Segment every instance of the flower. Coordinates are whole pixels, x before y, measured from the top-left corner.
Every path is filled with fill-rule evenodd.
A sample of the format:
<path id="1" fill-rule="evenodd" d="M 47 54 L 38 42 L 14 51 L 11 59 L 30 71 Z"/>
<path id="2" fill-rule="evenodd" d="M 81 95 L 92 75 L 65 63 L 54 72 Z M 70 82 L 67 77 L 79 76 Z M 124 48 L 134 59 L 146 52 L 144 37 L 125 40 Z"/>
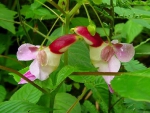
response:
<path id="1" fill-rule="evenodd" d="M 59 65 L 61 56 L 70 46 L 78 40 L 78 37 L 74 34 L 67 34 L 69 35 L 65 35 L 58 38 L 54 41 L 47 47 L 43 47 L 37 46 L 30 44 L 27 43 L 22 45 L 18 48 L 17 55 L 18 60 L 24 61 L 33 60 L 33 61 L 29 67 L 29 71 L 28 71 L 23 75 L 32 81 L 34 81 L 36 79 L 42 80 L 42 81 L 47 79 L 48 78 L 50 73 L 51 73 L 55 70 L 56 70 Z M 20 79 L 22 80 L 18 83 L 22 84 L 27 83 L 24 79 Z"/>
<path id="2" fill-rule="evenodd" d="M 116 40 L 113 40 L 111 45 L 108 43 L 104 42 L 98 34 L 97 32 L 93 37 L 91 34 L 90 34 L 87 28 L 83 26 L 79 26 L 79 27 L 74 28 L 74 32 L 80 36 L 82 36 L 84 39 L 86 43 L 90 45 L 89 49 L 90 51 L 90 58 L 93 64 L 98 70 L 100 72 L 118 72 L 120 68 L 121 64 L 120 61 L 123 62 L 127 62 L 131 60 L 134 55 L 135 51 L 133 46 L 132 44 L 120 43 Z M 113 92 L 113 91 L 110 86 L 110 83 L 114 76 L 103 76 L 104 79 L 108 85 L 111 92 Z"/>

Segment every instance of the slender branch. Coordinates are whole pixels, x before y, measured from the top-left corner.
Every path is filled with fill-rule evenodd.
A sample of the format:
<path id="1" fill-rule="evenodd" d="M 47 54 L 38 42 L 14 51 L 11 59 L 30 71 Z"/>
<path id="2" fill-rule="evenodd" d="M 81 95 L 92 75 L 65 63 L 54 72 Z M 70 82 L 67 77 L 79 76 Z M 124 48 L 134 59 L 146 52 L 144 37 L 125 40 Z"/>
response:
<path id="1" fill-rule="evenodd" d="M 70 113 L 71 111 L 77 104 L 84 96 L 88 90 L 87 89 L 85 86 L 82 92 L 82 93 L 73 104 L 68 110 L 66 113 Z"/>
<path id="2" fill-rule="evenodd" d="M 112 37 L 113 36 L 114 28 L 114 11 L 113 0 L 110 0 L 110 8 L 111 6 L 110 10 L 110 14 L 111 18 L 110 23 L 110 30 L 109 37 Z"/>
<path id="3" fill-rule="evenodd" d="M 92 8 L 98 19 L 101 25 L 103 30 L 104 30 L 104 32 L 106 35 L 108 41 L 111 46 L 111 42 L 109 37 L 106 31 L 100 18 L 97 12 L 93 7 L 91 4 L 89 4 L 91 8 Z"/>
<path id="4" fill-rule="evenodd" d="M 21 24 L 21 22 L 14 21 L 1 18 L 0 19 L 0 20 L 9 22 L 17 24 Z"/>
<path id="5" fill-rule="evenodd" d="M 38 89 L 42 92 L 46 94 L 49 93 L 47 91 L 43 89 L 39 86 L 33 82 L 29 80 L 29 79 L 24 76 L 19 72 L 13 69 L 0 65 L 0 69 L 11 72 L 16 74 L 25 80 L 32 85 Z"/>
<path id="6" fill-rule="evenodd" d="M 63 9 L 58 6 L 53 0 L 47 0 L 47 2 L 48 2 L 52 5 L 62 13 L 65 15 L 66 15 L 66 14 Z"/>
<path id="7" fill-rule="evenodd" d="M 68 15 L 71 17 L 77 10 L 81 7 L 82 3 L 78 2 L 69 13 Z"/>
<path id="8" fill-rule="evenodd" d="M 19 18 L 20 21 L 23 29 L 26 34 L 27 38 L 30 44 L 31 43 L 32 44 L 33 43 L 27 31 L 26 30 L 26 29 L 23 23 L 20 11 L 20 7 L 19 0 L 17 0 L 17 7 Z"/>
<path id="9" fill-rule="evenodd" d="M 122 97 L 118 99 L 113 105 L 109 107 L 109 110 L 111 110 L 119 101 L 123 99 L 123 97 Z"/>
<path id="10" fill-rule="evenodd" d="M 85 10 L 90 24 L 91 20 L 91 19 L 87 9 L 84 3 L 83 5 Z"/>
<path id="11" fill-rule="evenodd" d="M 36 32 L 45 38 L 49 40 L 47 37 L 47 36 L 40 32 L 36 29 L 32 27 L 24 22 L 22 22 L 24 25 L 28 26 L 28 27 Z"/>
<path id="12" fill-rule="evenodd" d="M 38 2 L 48 9 L 52 12 L 59 18 L 60 18 L 60 19 L 64 24 L 64 22 L 63 18 L 59 15 L 53 10 L 46 5 L 39 1 L 39 0 L 35 0 Z"/>
<path id="13" fill-rule="evenodd" d="M 107 75 L 112 76 L 118 76 L 126 72 L 73 72 L 72 75 L 81 75 L 86 76 L 90 75 L 101 76 L 109 76 Z"/>
<path id="14" fill-rule="evenodd" d="M 3 55 L 0 55 L 0 57 L 6 58 L 14 61 L 18 63 L 23 67 L 25 67 L 25 65 L 24 65 L 16 59 Z"/>
<path id="15" fill-rule="evenodd" d="M 138 45 L 133 48 L 135 49 L 144 44 L 148 42 L 149 40 L 150 42 L 150 38 L 148 38 L 148 39 L 142 42 Z"/>

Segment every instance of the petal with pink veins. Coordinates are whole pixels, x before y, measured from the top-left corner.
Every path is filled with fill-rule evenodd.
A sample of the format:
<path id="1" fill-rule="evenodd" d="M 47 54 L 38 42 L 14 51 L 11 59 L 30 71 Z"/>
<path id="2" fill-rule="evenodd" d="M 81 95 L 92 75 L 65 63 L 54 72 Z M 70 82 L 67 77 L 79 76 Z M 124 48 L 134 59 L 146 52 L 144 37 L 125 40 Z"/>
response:
<path id="1" fill-rule="evenodd" d="M 122 62 L 126 62 L 130 61 L 133 57 L 135 53 L 135 52 L 134 48 L 132 44 L 120 43 L 122 46 L 116 46 L 114 45 L 115 54 L 118 59 Z"/>
<path id="2" fill-rule="evenodd" d="M 38 49 L 38 47 L 31 44 L 25 43 L 27 44 L 23 44 L 18 48 L 17 55 L 17 59 L 20 60 L 27 61 L 28 60 L 32 60 L 36 58 L 36 53 Z"/>
<path id="3" fill-rule="evenodd" d="M 34 81 L 36 79 L 34 75 L 30 73 L 32 72 L 28 71 L 24 74 L 25 77 L 32 81 Z M 20 82 L 17 84 L 22 84 L 29 83 L 27 81 L 22 78 L 21 78 Z"/>

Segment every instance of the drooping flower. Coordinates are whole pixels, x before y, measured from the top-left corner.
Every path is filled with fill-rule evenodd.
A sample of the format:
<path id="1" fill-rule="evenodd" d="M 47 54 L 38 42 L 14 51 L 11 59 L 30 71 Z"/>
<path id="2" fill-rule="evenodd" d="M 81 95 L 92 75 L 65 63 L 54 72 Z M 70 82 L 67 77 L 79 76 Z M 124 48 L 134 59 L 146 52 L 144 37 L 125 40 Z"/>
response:
<path id="1" fill-rule="evenodd" d="M 17 56 L 18 60 L 24 61 L 33 60 L 33 61 L 29 67 L 29 71 L 28 71 L 23 75 L 32 81 L 36 80 L 34 79 L 44 80 L 48 78 L 50 73 L 51 73 L 59 66 L 61 55 L 74 43 L 78 40 L 78 37 L 74 34 L 67 34 L 69 35 L 65 35 L 58 38 L 54 41 L 47 47 L 43 47 L 37 46 L 30 44 L 27 43 L 22 45 L 18 48 Z M 24 79 L 20 79 L 22 80 L 18 83 L 22 84 L 27 83 Z"/>
<path id="2" fill-rule="evenodd" d="M 100 72 L 118 72 L 120 68 L 121 64 L 120 61 L 123 62 L 127 62 L 131 60 L 135 53 L 134 48 L 132 44 L 121 43 L 117 43 L 119 42 L 115 40 L 110 43 L 112 43 L 111 45 L 108 43 L 103 41 L 97 32 L 93 37 L 91 34 L 90 34 L 87 28 L 88 27 L 80 26 L 75 28 L 74 27 L 74 32 L 80 36 L 82 36 L 84 39 L 86 43 L 90 45 L 89 47 L 90 51 L 90 58 L 93 64 L 98 70 Z M 113 91 L 110 86 L 110 81 L 115 77 L 113 76 L 103 76 L 103 77 L 108 85 L 111 92 L 113 92 Z"/>

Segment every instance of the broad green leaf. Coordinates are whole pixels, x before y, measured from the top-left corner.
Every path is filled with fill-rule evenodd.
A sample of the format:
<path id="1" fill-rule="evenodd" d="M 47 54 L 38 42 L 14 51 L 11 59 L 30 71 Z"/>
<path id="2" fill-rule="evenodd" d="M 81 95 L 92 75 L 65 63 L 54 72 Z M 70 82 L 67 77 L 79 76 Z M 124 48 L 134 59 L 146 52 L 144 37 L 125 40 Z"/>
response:
<path id="1" fill-rule="evenodd" d="M 140 46 L 135 49 L 136 53 L 136 55 L 140 56 L 143 55 L 150 55 L 150 48 L 149 50 L 150 46 L 150 43 L 145 43 L 147 44 L 144 44 Z"/>
<path id="2" fill-rule="evenodd" d="M 102 0 L 93 0 L 94 4 L 98 5 L 102 3 Z"/>
<path id="3" fill-rule="evenodd" d="M 115 34 L 119 34 L 122 33 L 122 30 L 125 24 L 123 23 L 118 23 L 120 24 L 116 24 L 114 30 L 115 30 Z"/>
<path id="4" fill-rule="evenodd" d="M 148 11 L 135 8 L 129 8 L 131 9 L 126 8 L 116 7 L 114 7 L 114 12 L 121 16 L 128 17 L 128 18 L 132 18 L 136 16 L 138 17 L 139 16 L 145 16 L 143 15 L 147 16 L 150 16 L 150 12 Z"/>
<path id="5" fill-rule="evenodd" d="M 43 93 L 36 88 L 30 84 L 27 84 L 23 86 L 18 90 L 14 93 L 10 99 L 11 100 L 22 100 L 27 101 L 33 103 L 37 103 L 40 98 L 42 94 Z"/>
<path id="6" fill-rule="evenodd" d="M 47 113 L 51 110 L 45 107 L 36 105 L 32 103 L 30 103 L 26 101 L 16 100 L 12 100 L 14 101 L 6 101 L 2 103 L 0 103 L 0 113 Z"/>
<path id="7" fill-rule="evenodd" d="M 145 101 L 150 102 L 150 87 L 149 89 L 150 83 L 150 68 L 147 69 L 143 71 L 139 71 L 130 73 L 123 74 L 120 76 L 114 78 L 111 82 L 112 87 L 114 91 L 118 94 L 123 97 L 129 98 L 137 101 Z"/>
<path id="8" fill-rule="evenodd" d="M 84 76 L 80 75 L 73 75 L 69 76 L 69 78 L 76 82 L 83 83 L 94 82 L 96 78 L 96 76 L 94 76 L 90 75 L 86 76 L 82 75 Z"/>
<path id="9" fill-rule="evenodd" d="M 63 67 L 58 73 L 57 77 L 56 86 L 57 86 L 63 81 L 72 73 L 75 71 L 75 68 L 71 66 L 68 65 L 68 66 Z"/>
<path id="10" fill-rule="evenodd" d="M 87 112 L 92 113 L 98 113 L 97 109 L 96 109 L 95 105 L 93 105 L 90 101 L 86 100 L 85 100 L 83 104 L 82 109 L 84 106 L 84 111 L 83 112 L 85 113 L 89 113 Z M 85 111 L 86 109 L 86 112 Z"/>
<path id="11" fill-rule="evenodd" d="M 138 34 L 140 34 L 143 29 L 143 27 L 139 24 L 136 23 L 132 20 L 130 20 L 126 22 L 122 30 L 122 33 L 126 35 L 126 39 L 128 43 L 131 43 L 135 38 Z"/>
<path id="12" fill-rule="evenodd" d="M 7 93 L 5 88 L 1 85 L 0 86 L 0 102 L 2 102 L 4 100 Z"/>
<path id="13" fill-rule="evenodd" d="M 97 26 L 96 30 L 99 34 L 101 37 L 108 36 L 109 36 L 109 29 L 108 28 L 98 28 Z M 105 31 L 103 30 L 105 29 Z M 106 31 L 106 33 L 104 32 Z"/>
<path id="14" fill-rule="evenodd" d="M 146 20 L 142 19 L 132 19 L 132 21 L 138 24 L 142 25 L 142 26 L 147 28 L 150 29 L 150 25 Z"/>
<path id="15" fill-rule="evenodd" d="M 0 4 L 0 18 L 7 20 L 14 21 L 14 16 L 16 13 L 17 12 L 7 9 L 4 5 Z M 15 34 L 15 28 L 14 23 L 2 20 L 0 20 L 0 26 L 4 28 L 5 29 L 6 29 L 14 34 Z"/>
<path id="16" fill-rule="evenodd" d="M 33 9 L 28 5 L 24 5 L 23 7 L 22 5 L 21 14 L 23 14 L 24 15 L 26 19 L 31 18 L 43 20 L 46 19 L 52 19 L 56 18 L 56 15 L 52 14 L 49 10 L 43 7 L 38 8 L 34 9 Z"/>
<path id="17" fill-rule="evenodd" d="M 14 73 L 9 73 L 9 75 L 12 75 L 17 83 L 20 81 L 21 77 L 18 75 Z M 27 68 L 24 68 L 18 71 L 22 74 L 25 74 L 29 69 L 29 67 L 25 67 Z"/>
<path id="18" fill-rule="evenodd" d="M 136 60 L 132 60 L 129 62 L 123 63 L 123 64 L 125 68 L 128 72 L 132 72 L 140 70 L 145 70 L 146 68 L 143 64 Z"/>
<path id="19" fill-rule="evenodd" d="M 35 3 L 31 4 L 31 7 L 33 10 L 43 5 L 40 3 L 43 3 L 47 1 L 48 0 L 34 0 L 34 2 Z"/>
<path id="20" fill-rule="evenodd" d="M 55 99 L 54 108 L 56 109 L 52 112 L 57 113 L 66 113 L 67 111 L 73 104 L 76 100 L 77 99 L 73 96 L 67 93 L 57 93 Z M 81 113 L 81 107 L 79 103 L 77 103 L 75 107 L 74 107 L 70 113 Z"/>
<path id="21" fill-rule="evenodd" d="M 89 90 L 90 88 L 95 99 L 96 101 L 97 99 L 97 101 L 100 105 L 101 107 L 101 111 L 102 109 L 103 113 L 107 113 L 108 107 L 108 99 L 109 101 L 108 96 L 109 92 L 108 87 L 105 82 L 103 78 L 101 77 L 103 76 L 97 76 L 94 82 L 85 83 L 85 85 Z"/>
<path id="22" fill-rule="evenodd" d="M 71 21 L 71 25 L 73 25 L 70 27 L 83 26 L 88 26 L 89 24 L 89 22 L 87 18 L 81 17 L 75 17 L 77 18 L 73 18 Z"/>
<path id="23" fill-rule="evenodd" d="M 77 67 L 78 67 L 79 70 L 90 71 L 94 70 L 94 71 L 96 70 L 92 64 L 91 63 L 89 55 L 89 51 L 86 45 L 83 41 L 79 41 L 77 42 L 70 47 L 68 51 L 68 61 L 69 65 L 71 65 Z"/>

